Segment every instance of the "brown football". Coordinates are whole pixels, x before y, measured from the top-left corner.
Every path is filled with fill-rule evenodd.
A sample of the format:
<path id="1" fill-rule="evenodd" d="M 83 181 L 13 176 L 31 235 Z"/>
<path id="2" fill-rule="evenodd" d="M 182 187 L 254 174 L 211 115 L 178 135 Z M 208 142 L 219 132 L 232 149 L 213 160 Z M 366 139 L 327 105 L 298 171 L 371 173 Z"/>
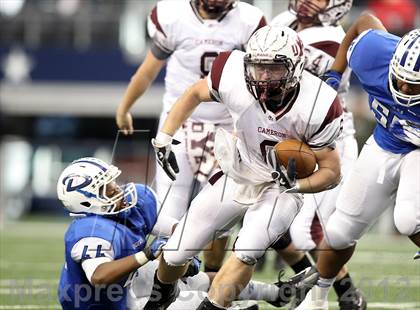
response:
<path id="1" fill-rule="evenodd" d="M 274 147 L 277 159 L 279 160 L 284 167 L 287 167 L 289 158 L 295 158 L 296 162 L 297 179 L 308 177 L 314 172 L 316 165 L 316 158 L 314 153 L 308 145 L 301 141 L 296 140 L 292 139 L 288 139 L 277 143 Z"/>

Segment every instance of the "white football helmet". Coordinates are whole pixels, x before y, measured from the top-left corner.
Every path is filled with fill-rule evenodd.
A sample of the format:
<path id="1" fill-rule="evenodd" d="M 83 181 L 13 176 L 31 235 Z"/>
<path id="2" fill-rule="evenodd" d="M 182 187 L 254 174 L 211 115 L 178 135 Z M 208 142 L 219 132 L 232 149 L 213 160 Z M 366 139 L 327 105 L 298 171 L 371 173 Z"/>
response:
<path id="1" fill-rule="evenodd" d="M 323 26 L 335 25 L 349 12 L 352 6 L 353 0 L 329 0 L 326 8 L 324 9 L 319 8 L 312 0 L 289 0 L 289 10 L 297 16 L 298 20 L 302 21 L 306 23 L 313 23 L 320 22 Z M 308 15 L 308 11 L 312 11 L 316 13 Z"/>
<path id="2" fill-rule="evenodd" d="M 271 26 L 269 25 L 261 28 L 252 35 L 247 45 L 246 52 L 244 58 L 245 74 L 245 78 L 248 89 L 253 96 L 263 105 L 264 110 L 266 110 L 266 101 L 271 97 L 277 96 L 280 94 L 284 95 L 297 86 L 302 77 L 305 61 L 305 54 L 303 44 L 297 33 L 290 28 L 281 26 Z M 265 74 L 261 75 L 261 70 L 270 71 L 269 74 Z"/>
<path id="3" fill-rule="evenodd" d="M 402 37 L 398 44 L 390 63 L 389 72 L 389 88 L 396 103 L 405 106 L 413 106 L 420 103 L 420 93 L 408 95 L 401 92 L 397 85 L 397 79 L 408 84 L 420 85 L 420 29 L 414 29 Z"/>
<path id="4" fill-rule="evenodd" d="M 137 202 L 137 192 L 134 184 L 130 183 L 126 184 L 123 189 L 111 197 L 107 197 L 106 190 L 107 185 L 116 180 L 116 179 L 122 172 L 115 166 L 109 165 L 103 161 L 96 158 L 86 157 L 72 162 L 61 174 L 57 183 L 57 189 L 58 199 L 62 202 L 66 209 L 72 213 L 91 213 L 103 215 L 112 215 L 128 209 L 135 206 Z M 119 203 L 123 198 L 126 204 L 123 208 L 116 210 Z"/>

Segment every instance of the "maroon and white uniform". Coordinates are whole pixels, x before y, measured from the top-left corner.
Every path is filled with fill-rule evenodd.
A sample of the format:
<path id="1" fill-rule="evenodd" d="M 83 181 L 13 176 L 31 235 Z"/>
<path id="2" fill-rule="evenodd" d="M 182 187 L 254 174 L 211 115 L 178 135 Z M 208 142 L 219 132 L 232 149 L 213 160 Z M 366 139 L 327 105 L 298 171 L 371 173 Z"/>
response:
<path id="1" fill-rule="evenodd" d="M 234 4 L 233 8 L 218 19 L 202 19 L 192 1 L 159 1 L 149 16 L 148 25 L 149 34 L 153 39 L 151 50 L 155 57 L 159 59 L 167 59 L 165 82 L 165 92 L 163 98 L 163 109 L 160 120 L 160 126 L 178 97 L 182 95 L 187 88 L 209 73 L 212 63 L 220 52 L 235 49 L 243 49 L 252 34 L 261 27 L 267 25 L 261 10 L 249 4 L 240 2 Z M 180 170 L 176 180 L 173 184 L 160 167 L 157 167 L 156 184 L 157 192 L 160 200 L 164 202 L 162 211 L 175 218 L 180 219 L 187 209 L 191 195 L 192 185 L 196 176 L 201 183 L 207 180 L 208 176 L 217 165 L 213 155 L 214 133 L 217 127 L 232 128 L 232 121 L 226 107 L 219 103 L 212 102 L 201 104 L 174 138 L 182 143 L 173 147 Z"/>
<path id="2" fill-rule="evenodd" d="M 233 226 L 244 215 L 243 225 L 235 244 L 235 253 L 240 260 L 253 265 L 270 245 L 286 232 L 300 208 L 302 201 L 300 194 L 285 193 L 283 188 L 272 181 L 270 168 L 265 161 L 265 153 L 278 142 L 287 139 L 298 139 L 304 141 L 314 149 L 321 149 L 327 147 L 334 147 L 336 138 L 340 135 L 342 116 L 342 108 L 333 89 L 312 74 L 304 72 L 295 96 L 283 111 L 269 115 L 249 92 L 244 79 L 244 53 L 239 51 L 221 53 L 213 64 L 211 73 L 207 79 L 212 96 L 223 104 L 232 116 L 235 132 L 235 136 L 222 129 L 217 129 L 215 145 L 215 154 L 223 172 L 216 173 L 193 201 L 187 216 L 183 218 L 165 248 L 178 250 L 164 252 L 165 260 L 170 264 L 179 265 L 184 263 L 213 238 Z"/>
<path id="3" fill-rule="evenodd" d="M 321 226 L 324 225 L 335 208 L 335 203 L 342 184 L 334 189 L 315 194 L 311 194 L 305 195 L 304 205 L 290 228 L 292 239 L 296 247 L 303 250 L 310 250 L 316 247 L 316 244 L 320 242 L 323 236 Z M 307 57 L 305 69 L 318 77 L 331 67 L 337 52 L 340 44 L 344 37 L 345 33 L 341 25 L 333 26 L 324 26 L 320 25 L 311 27 L 301 30 L 298 34 L 304 44 Z M 337 141 L 337 149 L 340 155 L 341 161 L 341 172 L 342 176 L 346 176 L 356 160 L 358 155 L 357 144 L 354 134 L 355 132 L 352 113 L 347 111 L 345 104 L 349 86 L 350 71 L 348 68 L 343 75 L 343 78 L 338 91 L 340 100 L 344 111 L 343 116 L 343 130 L 341 135 Z M 297 21 L 295 15 L 288 11 L 285 11 L 274 18 L 270 24 L 286 26 L 296 29 Z"/>

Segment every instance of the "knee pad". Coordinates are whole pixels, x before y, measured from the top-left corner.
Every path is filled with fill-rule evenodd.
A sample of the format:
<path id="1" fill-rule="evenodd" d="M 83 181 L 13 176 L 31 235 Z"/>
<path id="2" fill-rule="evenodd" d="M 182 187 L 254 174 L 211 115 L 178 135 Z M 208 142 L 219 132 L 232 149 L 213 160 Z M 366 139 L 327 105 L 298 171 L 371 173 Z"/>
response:
<path id="1" fill-rule="evenodd" d="M 411 210 L 414 208 L 411 206 L 406 206 L 408 207 L 400 206 L 399 206 L 398 210 L 405 210 L 405 212 L 397 212 L 396 213 L 397 209 L 395 209 L 394 214 L 394 222 L 397 229 L 402 235 L 410 236 L 420 231 L 420 224 L 412 213 L 407 211 L 407 210 Z"/>
<path id="2" fill-rule="evenodd" d="M 167 250 L 168 251 L 163 250 L 163 255 L 162 253 L 163 258 L 168 265 L 176 267 L 183 266 L 187 263 L 189 262 L 190 258 L 189 253 L 187 253 L 183 251 L 179 251 Z"/>
<path id="3" fill-rule="evenodd" d="M 265 251 L 266 250 L 248 250 L 237 248 L 238 235 L 233 245 L 233 250 L 235 254 L 236 257 L 243 263 L 251 266 L 256 264 L 259 258 L 260 258 L 264 255 Z"/>
<path id="4" fill-rule="evenodd" d="M 245 264 L 248 265 L 252 266 L 256 264 L 259 258 L 263 256 L 265 252 L 266 251 L 235 251 L 235 254 L 238 259 Z"/>
<path id="5" fill-rule="evenodd" d="M 327 225 L 324 238 L 328 245 L 332 248 L 338 250 L 347 248 L 354 245 L 355 244 L 357 240 L 354 238 L 350 232 L 350 230 L 345 228 L 347 226 L 341 227 L 337 223 L 333 223 L 331 226 L 331 220 Z"/>

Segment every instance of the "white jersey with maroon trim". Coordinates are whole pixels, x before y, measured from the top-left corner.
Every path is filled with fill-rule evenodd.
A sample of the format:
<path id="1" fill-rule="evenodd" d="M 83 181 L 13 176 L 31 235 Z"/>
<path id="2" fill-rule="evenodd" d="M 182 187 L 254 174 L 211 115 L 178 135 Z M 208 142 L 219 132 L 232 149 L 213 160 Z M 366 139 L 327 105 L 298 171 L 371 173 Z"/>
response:
<path id="1" fill-rule="evenodd" d="M 333 26 L 324 26 L 320 25 L 304 29 L 298 32 L 298 34 L 304 45 L 307 58 L 305 69 L 317 76 L 321 76 L 327 70 L 331 67 L 340 45 L 345 35 L 345 33 L 341 25 Z M 295 15 L 288 11 L 285 11 L 274 18 L 271 22 L 272 25 L 288 26 L 296 30 L 297 21 Z M 345 104 L 346 100 L 345 96 L 347 95 L 349 88 L 349 82 L 351 70 L 347 69 L 344 73 L 338 92 L 344 111 L 346 110 Z M 352 114 L 348 112 L 344 112 L 343 136 L 352 135 L 355 133 Z"/>
<path id="2" fill-rule="evenodd" d="M 215 61 L 211 72 L 207 79 L 212 95 L 225 105 L 233 119 L 237 138 L 235 142 L 238 153 L 235 162 L 230 163 L 231 167 L 229 173 L 237 183 L 254 184 L 268 182 L 272 180 L 265 158 L 267 151 L 278 142 L 287 139 L 295 139 L 306 142 L 312 149 L 321 149 L 327 147 L 334 147 L 336 139 L 341 132 L 342 114 L 342 108 L 334 90 L 315 76 L 305 71 L 299 84 L 299 90 L 289 107 L 277 114 L 264 113 L 262 106 L 248 91 L 244 77 L 244 65 L 243 61 L 244 53 L 239 51 L 221 53 Z M 222 155 L 217 153 L 217 134 L 216 137 L 216 155 L 222 168 L 225 166 Z"/>
<path id="3" fill-rule="evenodd" d="M 246 3 L 239 2 L 225 15 L 217 20 L 203 20 L 198 13 L 194 4 L 189 1 L 159 1 L 149 16 L 148 25 L 149 34 L 153 40 L 152 52 L 158 59 L 164 59 L 169 57 L 166 69 L 164 103 L 164 112 L 169 112 L 176 99 L 181 96 L 188 87 L 207 75 L 211 68 L 212 63 L 220 52 L 236 49 L 243 49 L 251 35 L 258 29 L 267 24 L 261 10 Z M 202 122 L 219 123 L 232 122 L 224 106 L 218 103 L 204 103 L 190 116 L 193 120 Z"/>

